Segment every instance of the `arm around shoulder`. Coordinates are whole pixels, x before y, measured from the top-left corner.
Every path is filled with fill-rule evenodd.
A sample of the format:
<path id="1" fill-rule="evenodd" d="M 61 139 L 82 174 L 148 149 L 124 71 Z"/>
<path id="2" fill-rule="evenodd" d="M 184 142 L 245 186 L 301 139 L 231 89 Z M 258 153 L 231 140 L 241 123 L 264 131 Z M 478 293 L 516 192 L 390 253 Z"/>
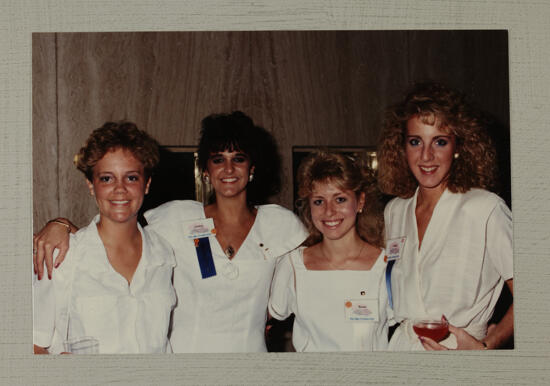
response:
<path id="1" fill-rule="evenodd" d="M 152 229 L 170 243 L 173 248 L 178 244 L 181 238 L 181 229 L 179 225 L 185 221 L 192 220 L 205 217 L 202 203 L 190 200 L 182 200 L 180 201 L 171 201 L 163 204 L 156 208 L 146 211 L 144 216 L 148 224 L 146 229 Z"/>
<path id="2" fill-rule="evenodd" d="M 77 232 L 78 228 L 67 219 L 63 218 L 57 218 L 48 222 L 38 233 L 33 236 L 33 263 L 34 271 L 38 276 L 38 280 L 42 279 L 45 263 L 48 275 L 51 280 L 53 268 L 59 266 L 64 259 L 69 247 L 69 234 Z M 53 255 L 56 248 L 59 252 L 54 263 L 54 257 Z"/>
<path id="3" fill-rule="evenodd" d="M 272 246 L 276 249 L 272 251 L 275 256 L 280 256 L 298 247 L 306 239 L 309 234 L 300 219 L 291 211 L 278 205 L 271 204 L 262 206 L 262 219 L 259 232 L 262 238 L 272 241 Z"/>

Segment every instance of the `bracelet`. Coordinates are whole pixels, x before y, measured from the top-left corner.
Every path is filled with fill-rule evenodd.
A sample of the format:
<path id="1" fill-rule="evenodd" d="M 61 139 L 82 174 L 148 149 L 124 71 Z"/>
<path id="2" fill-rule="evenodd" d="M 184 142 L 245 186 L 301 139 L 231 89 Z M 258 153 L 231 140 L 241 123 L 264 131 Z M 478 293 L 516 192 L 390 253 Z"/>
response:
<path id="1" fill-rule="evenodd" d="M 481 343 L 483 346 L 483 350 L 488 350 L 488 347 L 485 341 L 481 341 Z"/>
<path id="2" fill-rule="evenodd" d="M 67 229 L 68 233 L 71 233 L 71 229 L 70 225 L 67 224 L 59 220 L 55 219 L 53 220 L 51 220 L 47 223 L 54 223 L 65 226 Z"/>

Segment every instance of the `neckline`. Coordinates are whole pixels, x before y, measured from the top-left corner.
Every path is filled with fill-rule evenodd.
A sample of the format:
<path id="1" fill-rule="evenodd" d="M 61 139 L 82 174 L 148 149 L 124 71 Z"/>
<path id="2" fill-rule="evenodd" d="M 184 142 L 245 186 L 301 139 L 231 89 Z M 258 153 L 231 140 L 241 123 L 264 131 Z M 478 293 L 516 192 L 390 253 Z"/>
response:
<path id="1" fill-rule="evenodd" d="M 252 236 L 251 235 L 255 229 L 261 212 L 261 206 L 254 206 L 257 212 L 253 223 L 251 227 L 241 245 L 235 254 L 231 259 L 226 255 L 218 240 L 216 236 L 213 237 L 214 241 L 214 245 L 217 250 L 218 254 L 222 256 L 229 262 L 233 262 L 239 256 L 240 252 L 243 248 L 247 242 Z M 202 210 L 202 214 L 203 218 L 207 218 L 205 212 L 204 208 L 204 204 L 201 205 Z"/>
<path id="2" fill-rule="evenodd" d="M 417 251 L 419 255 L 422 250 L 422 246 L 425 245 L 426 238 L 433 232 L 428 231 L 433 227 L 432 224 L 435 217 L 437 222 L 437 217 L 436 215 L 441 202 L 447 194 L 449 188 L 445 188 L 445 189 L 439 198 L 433 209 L 432 214 L 428 223 L 425 230 L 423 239 L 421 244 L 419 239 L 418 226 L 416 214 L 416 209 L 419 190 L 418 186 L 414 195 L 411 209 L 413 218 L 416 245 L 418 246 Z"/>
<path id="3" fill-rule="evenodd" d="M 98 241 L 101 246 L 103 257 L 101 260 L 104 267 L 105 271 L 109 271 L 113 273 L 122 279 L 127 284 L 129 288 L 133 285 L 136 275 L 141 268 L 139 267 L 143 266 L 148 265 L 148 262 L 146 250 L 148 246 L 143 230 L 139 223 L 137 223 L 138 230 L 140 233 L 142 242 L 141 255 L 135 270 L 132 276 L 132 278 L 129 282 L 122 274 L 115 270 L 108 258 L 107 251 L 105 246 L 100 236 L 97 228 L 97 224 L 99 219 L 99 214 L 98 217 L 94 218 L 93 222 L 94 228 L 93 226 L 94 237 L 96 237 Z"/>
<path id="4" fill-rule="evenodd" d="M 354 272 L 358 272 L 362 273 L 369 272 L 374 272 L 378 267 L 383 262 L 385 253 L 384 254 L 384 249 L 381 249 L 380 253 L 377 258 L 375 262 L 369 270 L 333 270 L 335 269 L 329 270 L 313 270 L 309 269 L 305 266 L 303 253 L 306 248 L 305 246 L 298 249 L 299 257 L 299 261 L 303 269 L 308 272 L 347 272 L 345 273 Z"/>

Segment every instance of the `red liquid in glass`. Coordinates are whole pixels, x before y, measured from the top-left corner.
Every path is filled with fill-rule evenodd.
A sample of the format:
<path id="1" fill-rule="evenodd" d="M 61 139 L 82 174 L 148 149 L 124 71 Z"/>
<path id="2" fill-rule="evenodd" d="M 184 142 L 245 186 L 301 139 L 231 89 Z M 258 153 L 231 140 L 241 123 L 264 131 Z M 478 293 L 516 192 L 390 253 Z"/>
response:
<path id="1" fill-rule="evenodd" d="M 413 329 L 417 335 L 431 338 L 432 339 L 437 342 L 441 341 L 447 336 L 449 331 L 448 328 L 448 324 L 444 323 L 428 322 L 418 322 L 413 325 Z"/>

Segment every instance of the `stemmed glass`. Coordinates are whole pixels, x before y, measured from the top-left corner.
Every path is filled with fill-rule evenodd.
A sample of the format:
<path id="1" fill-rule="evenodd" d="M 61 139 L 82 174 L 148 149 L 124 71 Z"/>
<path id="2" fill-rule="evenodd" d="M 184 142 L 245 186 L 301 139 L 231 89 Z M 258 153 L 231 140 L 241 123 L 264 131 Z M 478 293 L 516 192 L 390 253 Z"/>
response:
<path id="1" fill-rule="evenodd" d="M 413 323 L 413 329 L 418 336 L 428 337 L 438 342 L 446 338 L 449 333 L 449 326 L 448 321 L 444 318 L 425 318 L 415 319 Z"/>

